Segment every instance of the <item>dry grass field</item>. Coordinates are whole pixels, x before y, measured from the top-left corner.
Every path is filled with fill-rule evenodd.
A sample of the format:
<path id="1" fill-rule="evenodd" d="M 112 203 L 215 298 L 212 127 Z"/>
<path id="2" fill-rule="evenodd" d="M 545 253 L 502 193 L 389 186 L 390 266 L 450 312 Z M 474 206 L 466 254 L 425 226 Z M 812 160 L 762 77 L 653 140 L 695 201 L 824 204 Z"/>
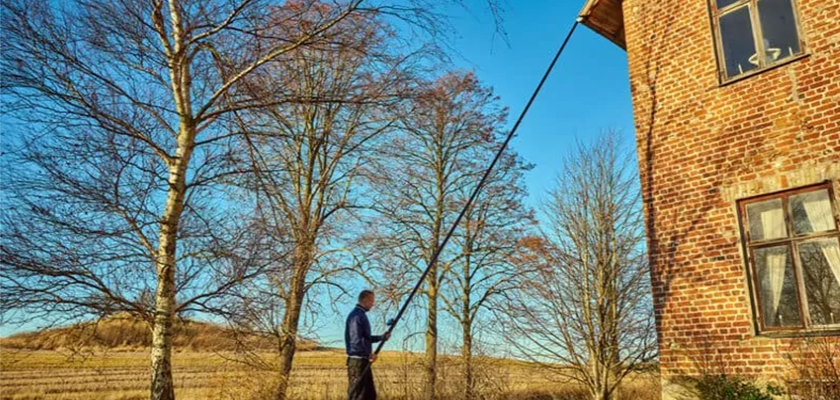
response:
<path id="1" fill-rule="evenodd" d="M 58 351 L 3 349 L 0 353 L 0 400 L 51 400 L 68 399 L 137 400 L 147 398 L 148 378 L 148 356 L 146 352 L 109 350 L 91 354 L 74 354 Z M 184 400 L 212 399 L 255 400 L 265 399 L 274 381 L 273 375 L 230 360 L 224 353 L 188 351 L 174 354 L 174 372 L 177 398 Z M 482 361 L 480 370 L 484 373 L 481 388 L 487 399 L 581 399 L 580 388 L 553 381 L 535 366 L 524 363 L 489 359 Z M 342 399 L 347 385 L 343 353 L 339 350 L 303 351 L 297 356 L 292 385 L 292 396 L 299 400 Z M 374 367 L 381 399 L 419 399 L 418 360 L 415 355 L 404 353 L 385 353 Z M 455 360 L 444 359 L 441 368 L 441 398 L 458 399 L 458 366 Z M 625 388 L 634 400 L 653 399 L 659 397 L 655 379 L 639 376 Z"/>
<path id="2" fill-rule="evenodd" d="M 147 399 L 149 383 L 149 329 L 141 321 L 125 316 L 116 316 L 95 322 L 14 335 L 0 340 L 0 400 L 78 400 L 82 399 L 127 400 Z M 269 400 L 277 379 L 269 367 L 261 369 L 246 363 L 233 353 L 235 341 L 231 332 L 216 325 L 186 320 L 179 322 L 173 341 L 178 351 L 172 356 L 176 393 L 179 400 L 218 399 L 233 400 Z M 478 391 L 484 400 L 517 399 L 550 400 L 577 400 L 585 398 L 580 387 L 560 382 L 536 365 L 517 361 L 478 357 L 474 362 Z M 340 349 L 319 349 L 316 342 L 303 341 L 295 358 L 290 394 L 294 400 L 346 400 L 347 379 L 344 352 Z M 385 351 L 373 367 L 381 400 L 411 400 L 421 398 L 421 368 L 419 354 Z M 459 358 L 440 356 L 438 364 L 439 399 L 444 400 L 460 399 L 463 388 Z M 635 400 L 659 399 L 658 381 L 650 376 L 638 376 L 623 388 L 625 397 Z M 239 337 L 249 348 L 261 349 L 260 358 L 271 362 L 273 344 L 263 338 Z"/>

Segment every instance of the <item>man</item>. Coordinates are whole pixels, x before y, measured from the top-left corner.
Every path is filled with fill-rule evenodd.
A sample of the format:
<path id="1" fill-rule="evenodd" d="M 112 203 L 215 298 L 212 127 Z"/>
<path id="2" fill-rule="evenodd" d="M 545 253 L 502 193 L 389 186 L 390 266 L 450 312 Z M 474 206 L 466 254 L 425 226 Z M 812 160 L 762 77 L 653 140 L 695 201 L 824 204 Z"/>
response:
<path id="1" fill-rule="evenodd" d="M 346 321 L 345 336 L 349 385 L 357 384 L 353 393 L 348 393 L 349 400 L 376 400 L 376 393 L 371 369 L 367 367 L 377 358 L 372 351 L 372 344 L 390 338 L 390 332 L 380 336 L 372 335 L 369 321 L 365 313 L 373 308 L 375 297 L 373 291 L 363 290 L 358 297 L 358 303 L 348 316 Z"/>

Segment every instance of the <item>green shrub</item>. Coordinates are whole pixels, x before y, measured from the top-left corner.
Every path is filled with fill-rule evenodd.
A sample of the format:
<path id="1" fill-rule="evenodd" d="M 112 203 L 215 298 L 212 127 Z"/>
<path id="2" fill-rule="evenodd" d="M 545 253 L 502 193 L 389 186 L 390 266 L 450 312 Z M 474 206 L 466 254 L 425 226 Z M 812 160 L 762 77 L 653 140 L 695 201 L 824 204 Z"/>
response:
<path id="1" fill-rule="evenodd" d="M 763 389 L 758 386 L 753 382 L 737 376 L 727 376 L 722 374 L 720 375 L 706 375 L 696 380 L 696 387 L 700 400 L 773 400 L 773 396 L 780 396 L 783 394 L 780 388 L 770 385 Z"/>

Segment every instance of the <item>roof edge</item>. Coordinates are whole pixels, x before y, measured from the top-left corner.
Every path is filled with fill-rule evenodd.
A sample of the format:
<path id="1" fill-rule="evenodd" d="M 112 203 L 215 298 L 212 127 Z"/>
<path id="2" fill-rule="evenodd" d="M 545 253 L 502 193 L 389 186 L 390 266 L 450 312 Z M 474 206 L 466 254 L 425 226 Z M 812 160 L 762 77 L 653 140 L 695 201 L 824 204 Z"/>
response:
<path id="1" fill-rule="evenodd" d="M 621 6 L 623 0 L 587 0 L 578 15 L 577 21 L 591 29 L 603 37 L 609 40 L 626 51 L 626 45 L 624 32 L 623 13 Z"/>

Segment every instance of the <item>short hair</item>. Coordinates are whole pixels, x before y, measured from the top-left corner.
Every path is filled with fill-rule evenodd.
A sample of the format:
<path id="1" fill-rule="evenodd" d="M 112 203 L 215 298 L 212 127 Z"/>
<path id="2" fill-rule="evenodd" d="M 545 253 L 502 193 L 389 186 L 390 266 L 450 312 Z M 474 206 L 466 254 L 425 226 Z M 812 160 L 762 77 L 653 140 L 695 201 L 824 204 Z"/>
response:
<path id="1" fill-rule="evenodd" d="M 362 290 L 359 295 L 358 297 L 358 301 L 361 301 L 365 299 L 374 295 L 374 292 L 371 290 Z"/>

